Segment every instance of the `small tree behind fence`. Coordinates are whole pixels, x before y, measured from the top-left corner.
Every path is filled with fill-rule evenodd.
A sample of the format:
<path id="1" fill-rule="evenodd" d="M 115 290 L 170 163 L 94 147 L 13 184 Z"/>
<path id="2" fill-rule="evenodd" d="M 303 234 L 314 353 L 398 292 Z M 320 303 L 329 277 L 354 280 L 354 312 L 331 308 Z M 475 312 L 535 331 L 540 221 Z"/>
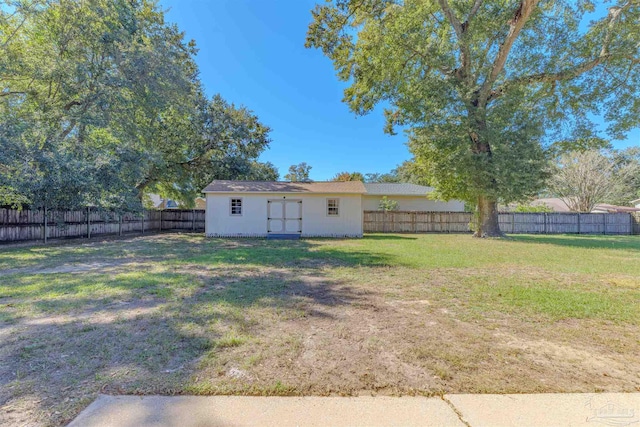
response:
<path id="1" fill-rule="evenodd" d="M 121 235 L 125 234 L 179 230 L 186 231 L 204 231 L 205 210 L 173 210 L 133 212 L 120 213 L 91 208 L 77 210 L 68 211 L 50 210 L 26 210 L 0 209 L 0 242 L 9 242 L 57 239 L 83 237 L 87 238 L 104 235 Z"/>

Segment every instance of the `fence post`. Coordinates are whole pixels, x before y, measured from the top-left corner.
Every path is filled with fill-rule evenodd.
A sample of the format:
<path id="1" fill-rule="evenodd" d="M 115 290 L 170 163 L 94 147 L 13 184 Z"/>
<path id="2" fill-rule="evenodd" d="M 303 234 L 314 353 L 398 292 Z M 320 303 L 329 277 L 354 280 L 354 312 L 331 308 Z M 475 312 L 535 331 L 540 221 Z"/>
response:
<path id="1" fill-rule="evenodd" d="M 91 207 L 87 206 L 87 238 L 91 239 L 90 238 L 91 236 L 90 219 L 90 208 Z"/>
<path id="2" fill-rule="evenodd" d="M 145 212 L 143 209 L 141 216 L 141 231 L 143 235 L 144 233 L 144 220 Z"/>
<path id="3" fill-rule="evenodd" d="M 578 216 L 577 218 L 578 234 L 581 234 L 581 214 L 579 213 L 576 215 Z"/>
<path id="4" fill-rule="evenodd" d="M 542 234 L 546 234 L 548 233 L 547 218 L 547 214 L 545 211 L 544 216 L 544 228 L 543 226 L 544 233 Z"/>
<path id="5" fill-rule="evenodd" d="M 416 219 L 416 212 L 412 212 L 412 229 L 413 233 L 415 233 L 417 232 Z"/>
<path id="6" fill-rule="evenodd" d="M 163 219 L 163 210 L 160 210 L 160 225 L 159 229 L 160 233 L 162 231 Z"/>
<path id="7" fill-rule="evenodd" d="M 122 214 L 119 214 L 119 223 L 118 232 L 119 236 L 122 236 Z"/>
<path id="8" fill-rule="evenodd" d="M 603 216 L 603 234 L 605 235 L 607 234 L 606 223 L 607 225 L 606 218 L 607 214 L 605 213 L 601 216 Z"/>
<path id="9" fill-rule="evenodd" d="M 44 209 L 44 221 L 43 238 L 45 245 L 47 242 L 47 236 L 48 232 L 47 227 L 47 208 L 45 204 Z"/>

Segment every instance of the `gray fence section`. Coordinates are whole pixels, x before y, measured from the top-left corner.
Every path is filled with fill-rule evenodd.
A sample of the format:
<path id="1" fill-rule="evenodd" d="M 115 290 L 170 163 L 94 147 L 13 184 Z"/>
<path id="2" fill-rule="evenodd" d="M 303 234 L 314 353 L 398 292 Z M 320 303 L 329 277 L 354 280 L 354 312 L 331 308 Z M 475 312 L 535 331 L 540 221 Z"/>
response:
<path id="1" fill-rule="evenodd" d="M 148 211 L 133 213 L 119 213 L 91 208 L 69 211 L 47 210 L 22 210 L 0 209 L 0 242 L 13 242 L 85 237 L 90 237 L 106 235 L 121 235 L 131 233 L 141 233 L 177 230 L 190 231 L 203 231 L 205 224 L 205 210 L 178 210 Z"/>
<path id="2" fill-rule="evenodd" d="M 502 232 L 516 234 L 520 233 L 535 234 L 562 234 L 566 233 L 585 234 L 640 234 L 640 215 L 633 215 L 626 213 L 499 213 L 499 222 Z M 384 212 L 380 211 L 364 211 L 364 232 L 369 233 L 385 232 L 402 233 L 461 233 L 470 232 L 470 225 L 474 214 L 465 212 L 421 212 L 399 211 Z"/>
<path id="3" fill-rule="evenodd" d="M 632 234 L 640 235 L 640 212 L 635 212 L 631 214 L 633 223 L 633 227 Z"/>

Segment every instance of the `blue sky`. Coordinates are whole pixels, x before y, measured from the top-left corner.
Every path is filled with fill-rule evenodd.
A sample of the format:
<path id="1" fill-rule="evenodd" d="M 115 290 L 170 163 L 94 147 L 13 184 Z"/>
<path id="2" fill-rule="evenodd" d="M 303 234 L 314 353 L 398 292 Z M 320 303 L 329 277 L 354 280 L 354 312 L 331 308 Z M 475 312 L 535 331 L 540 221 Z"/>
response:
<path id="1" fill-rule="evenodd" d="M 261 156 L 261 160 L 275 163 L 282 177 L 291 164 L 306 162 L 312 166 L 311 178 L 315 180 L 328 180 L 339 171 L 387 172 L 411 156 L 405 144 L 406 139 L 402 133 L 392 137 L 383 133 L 384 120 L 381 109 L 363 117 L 356 117 L 341 100 L 345 84 L 337 79 L 331 62 L 317 50 L 304 48 L 306 30 L 311 18 L 310 11 L 319 0 L 262 1 L 257 0 L 161 0 L 161 6 L 168 10 L 166 17 L 168 21 L 175 22 L 186 34 L 186 38 L 195 40 L 199 49 L 197 60 L 201 73 L 201 79 L 209 95 L 219 93 L 230 102 L 244 105 L 254 111 L 262 122 L 272 128 L 270 148 Z M 614 143 L 617 148 L 640 144 L 640 129 L 636 129 L 627 140 Z"/>

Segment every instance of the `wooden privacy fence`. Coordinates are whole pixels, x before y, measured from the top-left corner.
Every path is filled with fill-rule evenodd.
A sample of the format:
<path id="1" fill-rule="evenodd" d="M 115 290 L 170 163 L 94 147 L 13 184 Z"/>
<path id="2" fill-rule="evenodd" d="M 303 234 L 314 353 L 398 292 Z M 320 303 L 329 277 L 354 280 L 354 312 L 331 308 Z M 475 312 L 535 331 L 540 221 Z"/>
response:
<path id="1" fill-rule="evenodd" d="M 171 210 L 119 213 L 91 208 L 79 210 L 68 211 L 50 210 L 24 210 L 0 209 L 0 242 L 10 242 L 36 240 L 42 240 L 81 237 L 88 237 L 106 235 L 120 235 L 130 233 L 141 233 L 177 230 L 192 231 L 204 231 L 205 215 L 205 210 Z"/>
<path id="2" fill-rule="evenodd" d="M 640 215 L 633 216 L 627 213 L 499 213 L 499 222 L 501 230 L 506 233 L 528 233 L 551 234 L 567 233 L 586 234 L 640 234 Z M 470 232 L 470 225 L 474 214 L 466 212 L 434 212 L 392 211 L 388 212 L 376 211 L 364 211 L 364 233 L 390 232 L 395 233 L 426 233 L 430 232 L 451 233 L 461 233 Z"/>

